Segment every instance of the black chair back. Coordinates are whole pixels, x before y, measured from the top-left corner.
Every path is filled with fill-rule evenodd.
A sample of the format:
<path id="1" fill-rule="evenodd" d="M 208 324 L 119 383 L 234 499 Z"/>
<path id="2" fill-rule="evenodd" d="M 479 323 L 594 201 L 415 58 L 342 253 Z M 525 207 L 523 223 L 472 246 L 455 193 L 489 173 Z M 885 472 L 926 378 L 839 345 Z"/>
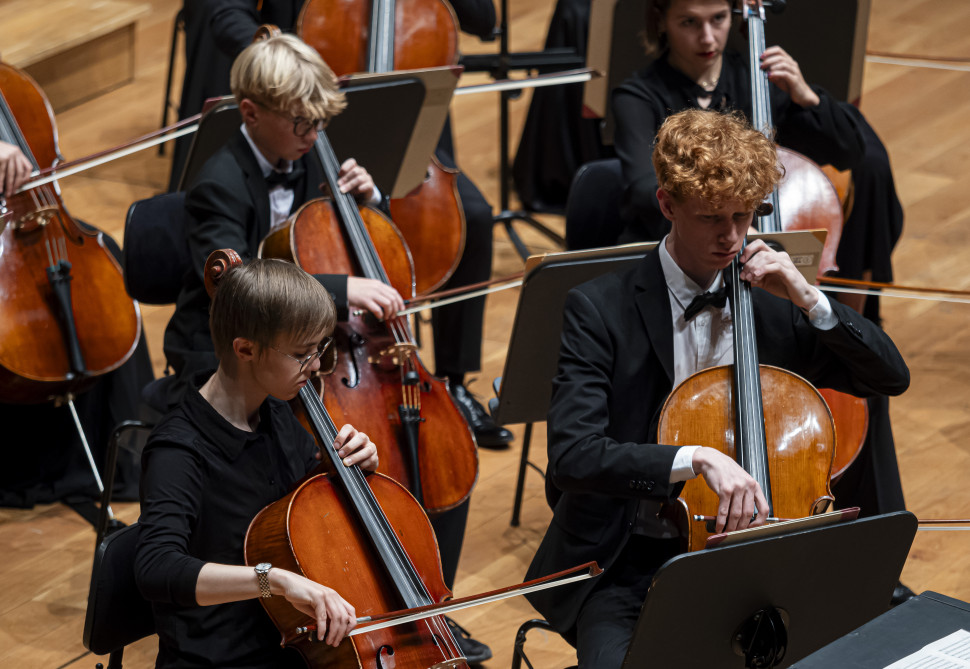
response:
<path id="1" fill-rule="evenodd" d="M 573 178 L 566 206 L 565 221 L 566 250 L 578 250 L 616 245 L 623 228 L 620 212 L 620 203 L 622 195 L 620 160 L 615 158 L 589 162 L 582 165 Z"/>
<path id="2" fill-rule="evenodd" d="M 200 120 L 198 129 L 194 134 L 185 161 L 183 171 L 178 182 L 177 191 L 186 191 L 190 189 L 203 166 L 213 154 L 226 144 L 242 125 L 242 118 L 235 100 L 232 96 L 227 96 L 206 110 Z"/>
<path id="3" fill-rule="evenodd" d="M 134 570 L 134 557 L 141 528 L 136 522 L 106 536 L 97 548 L 94 559 L 83 633 L 83 645 L 94 653 L 100 655 L 116 652 L 128 645 L 155 632 L 151 604 L 142 597 L 135 581 Z"/>
<path id="4" fill-rule="evenodd" d="M 174 303 L 179 295 L 185 274 L 190 268 L 184 192 L 164 194 L 135 202 L 128 210 L 125 226 L 123 249 L 123 264 L 126 289 L 131 297 L 143 303 L 157 305 Z"/>

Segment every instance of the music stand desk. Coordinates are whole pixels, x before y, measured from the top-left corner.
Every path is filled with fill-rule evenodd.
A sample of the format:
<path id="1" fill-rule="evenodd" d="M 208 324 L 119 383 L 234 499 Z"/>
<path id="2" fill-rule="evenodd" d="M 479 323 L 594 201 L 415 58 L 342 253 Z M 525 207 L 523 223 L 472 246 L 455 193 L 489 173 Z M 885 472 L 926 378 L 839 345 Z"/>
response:
<path id="1" fill-rule="evenodd" d="M 531 441 L 532 423 L 544 421 L 549 407 L 553 377 L 557 369 L 564 302 L 569 289 L 606 273 L 623 269 L 640 260 L 657 243 L 645 243 L 589 250 L 546 254 L 528 259 L 510 339 L 505 365 L 496 397 L 489 402 L 493 418 L 500 425 L 526 423 L 513 506 L 511 525 L 518 526 L 526 469 L 531 466 L 543 474 L 528 458 Z"/>
<path id="2" fill-rule="evenodd" d="M 762 609 L 781 608 L 787 631 L 787 649 L 779 664 L 765 664 L 760 666 L 788 666 L 886 611 L 917 529 L 916 517 L 908 512 L 898 512 L 676 556 L 660 567 L 648 592 L 623 667 L 630 669 L 646 666 L 664 667 L 736 669 L 746 667 L 746 659 L 734 651 L 742 625 Z M 842 662 L 813 666 L 844 667 Z"/>
<path id="3" fill-rule="evenodd" d="M 960 629 L 970 629 L 970 604 L 932 591 L 927 591 L 911 599 L 810 655 L 794 665 L 799 669 L 829 669 L 836 666 L 842 669 L 881 669 L 919 650 L 930 643 Z"/>

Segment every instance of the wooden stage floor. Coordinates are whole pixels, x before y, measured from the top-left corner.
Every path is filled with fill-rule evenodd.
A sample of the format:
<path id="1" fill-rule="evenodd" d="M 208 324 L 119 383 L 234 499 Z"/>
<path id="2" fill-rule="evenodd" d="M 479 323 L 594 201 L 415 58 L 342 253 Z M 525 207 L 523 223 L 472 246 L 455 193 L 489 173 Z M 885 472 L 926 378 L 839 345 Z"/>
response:
<path id="1" fill-rule="evenodd" d="M 893 258 L 899 283 L 970 289 L 970 122 L 970 4 L 963 0 L 873 0 L 868 47 L 872 50 L 962 59 L 956 70 L 869 63 L 865 68 L 863 110 L 888 147 L 906 214 L 906 228 Z M 970 348 L 967 344 L 970 305 L 906 299 L 884 299 L 885 326 L 910 364 L 913 382 L 909 391 L 890 405 L 908 508 L 923 518 L 955 518 L 970 516 L 970 434 Z M 94 537 L 91 527 L 66 506 L 54 505 L 25 510 L 0 509 L 0 545 L 5 549 L 0 588 L 6 595 L 0 606 L 0 665 L 23 667 L 92 667 L 97 658 L 85 654 L 81 637 Z M 512 449 L 502 452 L 481 450 L 481 473 L 474 495 L 455 595 L 462 596 L 521 580 L 549 519 L 540 477 L 530 472 L 520 528 L 508 526 L 522 431 L 518 425 Z M 61 149 L 67 159 L 80 157 L 152 130 L 158 122 L 172 21 L 179 5 L 173 0 L 151 0 L 152 11 L 138 26 L 135 82 L 58 115 Z M 148 150 L 63 182 L 64 199 L 74 216 L 92 222 L 121 240 L 125 211 L 132 202 L 161 192 L 167 183 L 168 159 Z M 929 589 L 970 601 L 970 533 L 919 532 L 902 577 L 917 592 Z M 453 104 L 460 164 L 494 204 L 498 202 L 497 172 L 498 97 L 490 94 L 460 98 Z M 522 598 L 459 613 L 456 617 L 496 654 L 487 667 L 508 667 L 516 627 L 536 614 Z M 501 374 L 517 297 L 514 290 L 488 297 L 483 370 L 469 387 L 488 398 L 492 379 Z M 554 0 L 512 1 L 512 46 L 514 50 L 541 49 Z M 573 651 L 555 635 L 532 632 L 528 647 L 536 667 L 561 667 L 575 662 Z M 144 308 L 144 322 L 157 373 L 162 370 L 161 335 L 171 308 Z M 520 271 L 521 263 L 501 229 L 495 233 L 494 277 Z M 155 642 L 147 640 L 129 650 L 127 667 L 152 667 Z M 537 424 L 533 439 L 535 460 L 544 462 L 545 427 Z M 517 140 L 528 98 L 513 103 L 513 136 Z M 118 504 L 119 517 L 129 523 L 137 518 L 136 504 Z M 486 52 L 497 47 L 462 38 L 466 52 Z M 541 237 L 524 234 L 535 250 L 552 250 Z M 546 217 L 549 224 L 561 230 L 562 219 Z"/>

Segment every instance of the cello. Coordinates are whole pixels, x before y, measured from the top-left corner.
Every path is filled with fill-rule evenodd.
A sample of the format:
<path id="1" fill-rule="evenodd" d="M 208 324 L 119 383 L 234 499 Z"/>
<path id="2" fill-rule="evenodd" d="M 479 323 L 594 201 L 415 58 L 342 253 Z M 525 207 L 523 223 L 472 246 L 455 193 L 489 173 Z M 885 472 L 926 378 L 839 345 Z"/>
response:
<path id="1" fill-rule="evenodd" d="M 843 216 L 841 201 L 830 180 L 816 163 L 794 151 L 778 146 L 779 161 L 785 170 L 785 180 L 771 194 L 772 215 L 762 217 L 758 225 L 761 232 L 778 232 L 784 230 L 808 230 L 822 228 L 828 230 L 818 272 L 823 275 L 838 270 L 835 257 L 841 235 Z M 864 399 L 824 388 L 821 392 L 831 408 L 838 438 L 831 476 L 836 481 L 857 458 L 865 441 L 868 425 L 868 405 Z M 770 138 L 773 130 L 769 85 L 766 74 L 760 67 L 761 55 L 766 49 L 764 24 L 766 19 L 762 0 L 744 0 L 741 13 L 746 23 L 749 45 L 749 65 L 752 100 L 752 125 Z"/>
<path id="2" fill-rule="evenodd" d="M 101 375 L 120 367 L 133 353 L 141 332 L 141 316 L 135 302 L 126 294 L 121 268 L 105 246 L 101 232 L 83 227 L 70 217 L 55 183 L 13 194 L 3 194 L 0 200 L 0 218 L 3 222 L 0 250 L 0 402 L 31 404 L 83 392 Z M 0 139 L 18 147 L 37 169 L 53 167 L 61 161 L 53 113 L 45 95 L 29 75 L 5 63 L 0 63 Z"/>
<path id="3" fill-rule="evenodd" d="M 421 361 L 407 319 L 399 316 L 380 323 L 369 314 L 353 314 L 335 331 L 335 369 L 322 377 L 323 402 L 336 421 L 352 423 L 365 431 L 379 447 L 380 470 L 406 486 L 429 512 L 442 512 L 460 505 L 470 494 L 478 473 L 477 451 L 473 435 L 442 380 L 431 376 Z M 354 199 L 336 186 L 339 163 L 323 131 L 316 139 L 316 151 L 334 199 L 309 201 L 284 224 L 271 231 L 260 245 L 259 256 L 288 259 L 312 274 L 355 274 L 389 283 L 405 296 L 414 295 L 413 267 L 408 249 L 395 225 L 380 212 L 370 207 L 359 208 Z"/>
<path id="4" fill-rule="evenodd" d="M 385 72 L 452 65 L 457 62 L 458 22 L 453 10 L 444 0 L 376 0 L 348 3 L 331 0 L 307 0 L 297 20 L 296 34 L 319 53 L 338 76 L 361 72 Z M 389 200 L 391 218 L 402 232 L 414 259 L 417 294 L 424 294 L 440 288 L 453 273 L 462 256 L 465 244 L 466 224 L 457 189 L 457 169 L 446 167 L 433 154 L 421 187 L 404 197 Z"/>

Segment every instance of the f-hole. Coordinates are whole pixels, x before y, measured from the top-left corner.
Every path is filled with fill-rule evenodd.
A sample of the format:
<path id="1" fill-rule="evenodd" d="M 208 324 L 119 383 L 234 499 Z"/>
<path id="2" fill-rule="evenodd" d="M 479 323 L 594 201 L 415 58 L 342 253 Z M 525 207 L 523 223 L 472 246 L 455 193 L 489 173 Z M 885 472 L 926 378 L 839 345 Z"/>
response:
<path id="1" fill-rule="evenodd" d="M 385 664 L 384 661 L 385 656 L 390 657 L 394 655 L 394 650 L 392 646 L 384 644 L 377 650 L 376 662 L 378 669 L 391 669 L 391 666 Z"/>

